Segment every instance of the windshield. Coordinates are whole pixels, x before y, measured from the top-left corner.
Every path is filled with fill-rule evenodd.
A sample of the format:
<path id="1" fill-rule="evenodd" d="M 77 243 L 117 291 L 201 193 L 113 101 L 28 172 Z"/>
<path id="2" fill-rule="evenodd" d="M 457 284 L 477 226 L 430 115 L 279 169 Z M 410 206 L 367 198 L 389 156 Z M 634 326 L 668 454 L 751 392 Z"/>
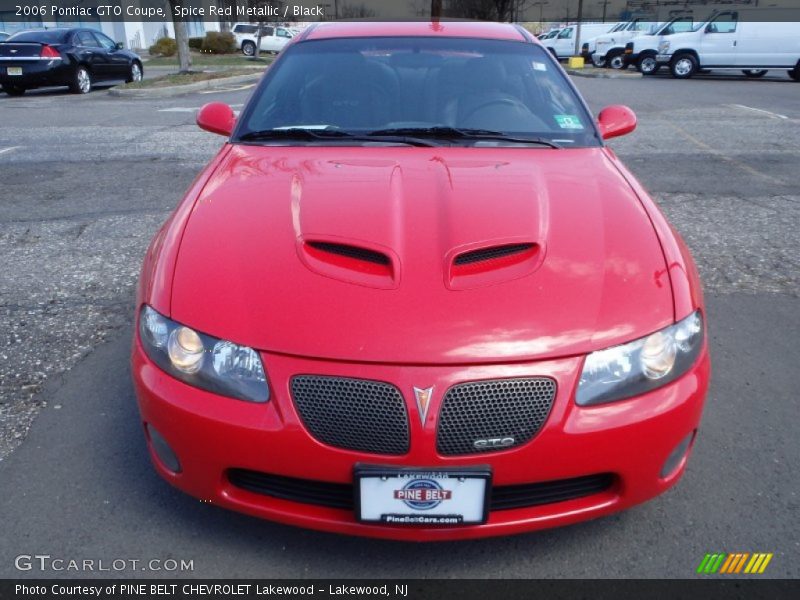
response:
<path id="1" fill-rule="evenodd" d="M 531 43 L 465 38 L 390 37 L 384 38 L 345 38 L 303 42 L 289 47 L 267 74 L 244 111 L 234 137 L 234 141 L 269 140 L 269 132 L 284 145 L 291 131 L 304 131 L 297 143 L 320 143 L 321 133 L 341 143 L 342 133 L 362 136 L 371 134 L 448 137 L 448 142 L 468 145 L 487 144 L 490 133 L 494 145 L 502 143 L 502 136 L 518 140 L 537 139 L 539 144 L 579 147 L 600 145 L 592 117 L 547 50 Z M 465 131 L 482 133 L 479 141 L 462 135 Z"/>
<path id="2" fill-rule="evenodd" d="M 661 35 L 671 35 L 677 33 L 689 32 L 698 30 L 702 26 L 702 22 L 695 23 L 692 17 L 682 17 L 674 19 L 663 27 L 658 33 Z"/>
<path id="3" fill-rule="evenodd" d="M 7 41 L 20 42 L 36 42 L 52 44 L 64 43 L 68 31 L 62 30 L 50 30 L 48 31 L 25 31 L 14 34 L 9 37 Z"/>

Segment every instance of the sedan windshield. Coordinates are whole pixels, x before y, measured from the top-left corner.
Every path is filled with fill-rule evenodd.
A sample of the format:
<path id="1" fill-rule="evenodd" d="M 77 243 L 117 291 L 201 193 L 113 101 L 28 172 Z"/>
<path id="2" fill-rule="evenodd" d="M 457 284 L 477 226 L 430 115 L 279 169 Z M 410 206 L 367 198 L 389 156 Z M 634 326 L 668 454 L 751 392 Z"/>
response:
<path id="1" fill-rule="evenodd" d="M 464 38 L 390 37 L 382 38 L 345 38 L 302 42 L 289 47 L 264 78 L 240 120 L 233 141 L 253 143 L 298 144 L 364 144 L 379 142 L 419 145 L 471 145 L 490 146 L 527 145 L 545 148 L 599 146 L 600 142 L 590 114 L 548 51 L 532 43 Z"/>

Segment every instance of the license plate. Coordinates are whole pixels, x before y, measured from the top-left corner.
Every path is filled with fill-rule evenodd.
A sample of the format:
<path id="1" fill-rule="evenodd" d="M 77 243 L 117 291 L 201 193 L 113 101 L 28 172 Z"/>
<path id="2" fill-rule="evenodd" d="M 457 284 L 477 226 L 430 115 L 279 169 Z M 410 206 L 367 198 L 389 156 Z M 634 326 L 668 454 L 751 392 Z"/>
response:
<path id="1" fill-rule="evenodd" d="M 8 67 L 7 70 L 7 75 L 12 76 L 21 76 L 23 73 L 22 67 Z"/>
<path id="2" fill-rule="evenodd" d="M 399 525 L 421 525 L 425 526 L 473 524 L 486 522 L 488 515 L 488 499 L 491 486 L 491 472 L 488 467 L 472 467 L 456 469 L 421 468 L 390 468 L 375 466 L 357 466 L 355 470 L 356 496 L 356 516 L 360 521 Z"/>

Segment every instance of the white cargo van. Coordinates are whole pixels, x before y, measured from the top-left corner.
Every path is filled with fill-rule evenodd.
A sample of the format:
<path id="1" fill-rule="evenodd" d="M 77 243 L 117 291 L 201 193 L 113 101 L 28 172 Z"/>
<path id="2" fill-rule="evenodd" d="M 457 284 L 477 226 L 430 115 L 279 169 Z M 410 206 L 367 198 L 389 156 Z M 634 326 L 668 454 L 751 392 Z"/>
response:
<path id="1" fill-rule="evenodd" d="M 629 21 L 623 21 L 615 24 L 613 27 L 603 34 L 597 36 L 589 39 L 585 42 L 582 43 L 581 50 L 581 55 L 587 62 L 591 61 L 596 48 L 595 44 L 597 39 L 606 33 L 613 33 L 622 30 L 628 25 Z"/>
<path id="2" fill-rule="evenodd" d="M 624 51 L 626 43 L 633 38 L 656 30 L 661 23 L 652 21 L 650 17 L 645 18 L 638 18 L 628 22 L 622 29 L 599 36 L 595 40 L 595 50 L 592 56 L 592 63 L 598 67 L 609 66 L 615 69 L 621 69 L 625 67 Z"/>
<path id="3" fill-rule="evenodd" d="M 575 43 L 576 35 L 578 35 L 578 25 L 570 25 L 562 28 L 557 35 L 551 38 L 541 41 L 557 58 L 565 58 L 574 56 L 576 47 Z M 582 23 L 580 26 L 580 38 L 578 48 L 580 49 L 585 42 L 609 31 L 615 25 L 612 23 Z"/>
<path id="4" fill-rule="evenodd" d="M 710 19 L 707 11 L 704 17 L 694 14 L 689 14 L 675 18 L 665 23 L 652 33 L 635 37 L 625 45 L 624 58 L 626 65 L 634 65 L 638 71 L 646 75 L 654 74 L 660 67 L 656 59 L 660 42 L 667 36 L 682 33 L 696 31 L 704 25 Z"/>
<path id="5" fill-rule="evenodd" d="M 761 77 L 770 69 L 785 69 L 793 79 L 800 82 L 800 9 L 742 9 L 719 12 L 697 31 L 673 35 L 661 41 L 656 59 L 659 64 L 668 64 L 673 78 L 689 78 L 701 69 L 716 70 L 740 70 L 750 77 Z"/>

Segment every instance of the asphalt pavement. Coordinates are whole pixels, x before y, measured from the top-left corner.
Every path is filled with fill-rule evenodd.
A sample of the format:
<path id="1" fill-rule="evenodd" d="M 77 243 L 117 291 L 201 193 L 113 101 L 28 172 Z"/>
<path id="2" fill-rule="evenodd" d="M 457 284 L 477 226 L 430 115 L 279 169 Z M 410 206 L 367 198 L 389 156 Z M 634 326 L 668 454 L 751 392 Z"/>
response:
<path id="1" fill-rule="evenodd" d="M 183 495 L 159 480 L 148 463 L 129 377 L 128 359 L 134 288 L 145 246 L 194 177 L 223 141 L 195 127 L 194 110 L 211 99 L 242 105 L 251 87 L 158 100 L 112 99 L 103 90 L 84 97 L 44 90 L 18 99 L 0 95 L 0 328 L 0 511 L 0 577 L 115 576 L 175 576 L 173 571 L 141 571 L 142 563 L 112 572 L 17 571 L 15 556 L 45 554 L 57 559 L 191 560 L 193 568 L 180 576 L 216 577 L 691 577 L 706 552 L 775 552 L 765 577 L 799 577 L 798 470 L 800 459 L 793 377 L 800 360 L 800 193 L 797 170 L 800 141 L 800 85 L 785 79 L 755 81 L 727 78 L 610 80 L 575 78 L 594 111 L 613 103 L 628 103 L 640 117 L 637 131 L 610 144 L 652 193 L 693 250 L 706 286 L 714 374 L 700 435 L 684 479 L 667 494 L 627 512 L 571 527 L 499 539 L 424 545 L 350 538 L 286 527 L 228 512 Z"/>

